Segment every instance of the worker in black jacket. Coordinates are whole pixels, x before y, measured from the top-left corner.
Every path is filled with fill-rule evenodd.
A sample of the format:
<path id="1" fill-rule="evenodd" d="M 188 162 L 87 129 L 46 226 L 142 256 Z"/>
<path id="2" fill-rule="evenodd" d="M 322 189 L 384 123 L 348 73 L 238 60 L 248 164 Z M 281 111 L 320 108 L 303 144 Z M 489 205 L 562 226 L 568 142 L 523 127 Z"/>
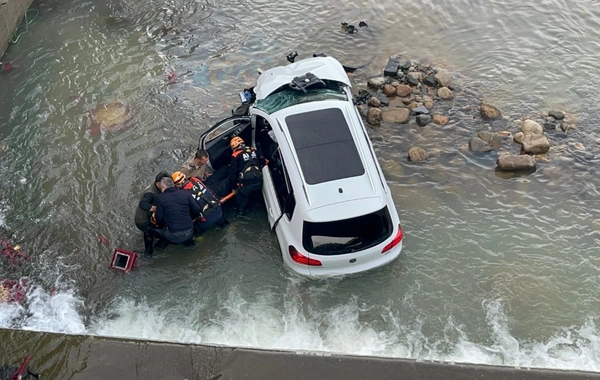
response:
<path id="1" fill-rule="evenodd" d="M 194 220 L 200 216 L 201 210 L 192 195 L 186 191 L 177 191 L 171 178 L 163 178 L 160 183 L 160 187 L 162 192 L 158 197 L 156 208 L 156 220 L 159 228 L 148 227 L 149 234 L 145 234 L 145 239 L 149 239 L 152 243 L 154 236 L 174 244 L 193 245 Z M 146 247 L 151 247 L 150 250 L 146 249 L 145 255 L 153 255 L 152 244 L 146 244 Z"/>
<path id="2" fill-rule="evenodd" d="M 153 240 L 146 239 L 146 229 L 149 227 L 155 227 L 157 226 L 152 224 L 153 219 L 152 216 L 156 210 L 156 204 L 158 197 L 161 193 L 159 186 L 160 182 L 163 178 L 170 178 L 171 174 L 165 171 L 161 171 L 155 178 L 155 181 L 144 190 L 144 192 L 140 198 L 134 217 L 136 227 L 144 233 L 145 250 L 149 250 L 148 243 L 152 244 Z"/>
<path id="3" fill-rule="evenodd" d="M 231 188 L 236 194 L 236 202 L 238 214 L 242 215 L 246 212 L 246 208 L 250 195 L 255 192 L 261 190 L 263 182 L 261 168 L 269 162 L 263 158 L 257 156 L 256 150 L 246 146 L 243 139 L 238 136 L 234 136 L 230 141 L 230 147 L 232 151 L 229 173 L 229 181 Z"/>

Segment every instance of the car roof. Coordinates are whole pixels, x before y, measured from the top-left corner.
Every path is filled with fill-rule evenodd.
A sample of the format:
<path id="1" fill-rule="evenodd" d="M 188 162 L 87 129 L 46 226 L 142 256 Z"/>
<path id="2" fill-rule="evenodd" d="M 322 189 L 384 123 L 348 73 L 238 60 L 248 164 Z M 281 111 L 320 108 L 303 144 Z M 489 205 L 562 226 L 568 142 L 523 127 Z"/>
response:
<path id="1" fill-rule="evenodd" d="M 321 101 L 296 105 L 283 109 L 272 114 L 281 128 L 274 128 L 278 140 L 289 172 L 290 161 L 294 162 L 299 177 L 292 175 L 290 179 L 296 190 L 296 198 L 304 196 L 309 209 L 365 199 L 381 197 L 382 193 L 381 178 L 372 154 L 367 137 L 355 111 L 350 108 L 355 106 L 351 102 L 333 101 Z M 305 136 L 301 132 L 319 133 L 319 126 L 322 133 L 318 136 Z M 314 121 L 316 117 L 322 117 L 327 123 Z M 280 143 L 284 137 L 287 144 Z M 342 154 L 339 149 L 345 150 Z"/>
<path id="2" fill-rule="evenodd" d="M 254 89 L 257 101 L 263 99 L 281 87 L 290 84 L 294 78 L 305 75 L 310 72 L 322 80 L 329 80 L 342 83 L 351 87 L 349 79 L 342 66 L 338 61 L 331 57 L 316 57 L 302 60 L 285 66 L 280 66 L 267 70 L 261 74 Z"/>

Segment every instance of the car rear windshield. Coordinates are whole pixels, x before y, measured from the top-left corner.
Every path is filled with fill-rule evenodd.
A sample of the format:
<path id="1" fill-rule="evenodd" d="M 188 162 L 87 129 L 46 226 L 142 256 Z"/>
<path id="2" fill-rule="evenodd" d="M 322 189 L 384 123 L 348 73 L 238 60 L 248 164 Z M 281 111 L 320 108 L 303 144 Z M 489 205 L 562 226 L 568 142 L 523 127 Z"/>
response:
<path id="1" fill-rule="evenodd" d="M 391 236 L 393 231 L 393 227 L 388 208 L 384 207 L 383 209 L 373 213 L 354 218 L 336 221 L 317 223 L 304 221 L 303 228 L 303 246 L 305 250 L 311 253 L 322 255 L 341 255 L 363 250 L 381 243 Z"/>
<path id="2" fill-rule="evenodd" d="M 287 116 L 285 120 L 293 142 L 306 183 L 312 185 L 357 176 L 363 175 L 365 171 L 354 140 L 342 111 L 337 108 L 331 108 Z"/>

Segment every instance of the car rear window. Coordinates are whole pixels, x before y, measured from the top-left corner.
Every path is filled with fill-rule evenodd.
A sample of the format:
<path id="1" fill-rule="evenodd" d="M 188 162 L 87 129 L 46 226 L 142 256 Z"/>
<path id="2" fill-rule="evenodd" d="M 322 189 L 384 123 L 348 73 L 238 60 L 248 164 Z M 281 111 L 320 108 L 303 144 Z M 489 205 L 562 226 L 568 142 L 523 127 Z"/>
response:
<path id="1" fill-rule="evenodd" d="M 363 175 L 365 171 L 354 140 L 341 110 L 336 108 L 332 108 L 288 116 L 285 120 L 293 142 L 305 180 L 309 185 L 313 185 L 336 180 Z"/>
<path id="2" fill-rule="evenodd" d="M 337 255 L 350 253 L 366 249 L 381 243 L 391 236 L 393 231 L 393 227 L 388 208 L 384 207 L 383 209 L 373 213 L 353 218 L 336 221 L 319 223 L 304 221 L 303 228 L 303 246 L 305 250 L 311 253 L 322 255 Z"/>

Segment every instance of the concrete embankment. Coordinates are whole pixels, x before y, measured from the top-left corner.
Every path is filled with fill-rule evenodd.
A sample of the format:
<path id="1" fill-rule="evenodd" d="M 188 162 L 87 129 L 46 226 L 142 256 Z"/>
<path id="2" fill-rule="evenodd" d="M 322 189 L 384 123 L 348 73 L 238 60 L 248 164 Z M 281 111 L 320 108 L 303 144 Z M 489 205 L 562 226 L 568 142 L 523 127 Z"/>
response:
<path id="1" fill-rule="evenodd" d="M 34 0 L 0 0 L 0 59 L 2 58 L 12 36 L 18 27 L 25 14 Z"/>
<path id="2" fill-rule="evenodd" d="M 371 379 L 385 380 L 390 379 L 414 380 L 429 379 L 457 379 L 522 380 L 600 379 L 600 373 L 530 369 L 464 364 L 453 364 L 413 360 L 319 354 L 303 352 L 262 350 L 140 341 L 87 336 L 67 335 L 0 329 L 2 343 L 3 359 L 15 365 L 27 354 L 31 355 L 30 369 L 38 371 L 44 379 L 110 379 L 114 380 L 153 379 L 224 380 L 247 379 L 342 379 L 346 380 Z"/>

